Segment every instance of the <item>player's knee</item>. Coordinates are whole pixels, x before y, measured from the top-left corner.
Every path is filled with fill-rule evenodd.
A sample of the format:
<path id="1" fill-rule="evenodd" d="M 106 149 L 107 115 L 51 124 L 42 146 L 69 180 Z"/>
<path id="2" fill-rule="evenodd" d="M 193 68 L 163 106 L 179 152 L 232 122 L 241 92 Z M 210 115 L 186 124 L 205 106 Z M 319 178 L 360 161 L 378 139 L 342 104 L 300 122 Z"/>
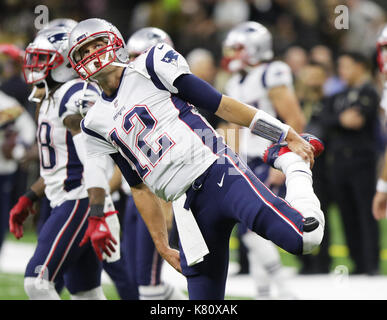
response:
<path id="1" fill-rule="evenodd" d="M 30 300 L 59 300 L 60 298 L 57 292 L 56 292 L 54 284 L 44 279 L 32 277 L 26 277 L 24 280 L 24 289 L 26 293 Z"/>
<path id="2" fill-rule="evenodd" d="M 303 250 L 302 254 L 309 254 L 316 248 L 320 245 L 323 238 L 324 230 L 324 225 L 320 223 L 318 227 L 314 230 L 310 232 L 304 232 L 303 235 Z"/>
<path id="3" fill-rule="evenodd" d="M 103 290 L 101 286 L 100 286 L 93 289 L 85 291 L 75 293 L 70 295 L 72 300 L 107 300 L 104 294 Z"/>

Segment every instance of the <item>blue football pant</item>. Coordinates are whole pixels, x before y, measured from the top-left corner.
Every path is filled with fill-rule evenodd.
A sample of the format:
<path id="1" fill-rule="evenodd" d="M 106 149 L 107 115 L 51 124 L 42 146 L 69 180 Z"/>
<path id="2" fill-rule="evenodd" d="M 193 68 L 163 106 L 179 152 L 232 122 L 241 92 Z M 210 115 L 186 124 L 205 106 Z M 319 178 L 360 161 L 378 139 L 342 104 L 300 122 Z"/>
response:
<path id="1" fill-rule="evenodd" d="M 188 268 L 182 249 L 180 251 L 183 274 L 187 276 L 189 295 L 190 299 L 224 299 L 225 289 L 229 259 L 229 241 L 232 230 L 236 223 L 243 224 L 264 238 L 270 240 L 283 249 L 294 254 L 301 254 L 303 246 L 303 216 L 285 201 L 272 193 L 252 172 L 247 166 L 242 163 L 232 151 L 228 151 L 229 155 L 222 156 L 206 171 L 207 175 L 199 190 L 195 192 L 191 187 L 187 192 L 187 199 L 191 200 L 190 206 L 209 249 L 210 253 L 204 257 L 204 262 Z"/>
<path id="2" fill-rule="evenodd" d="M 67 201 L 57 207 L 53 208 L 49 217 L 41 229 L 38 238 L 38 243 L 33 256 L 30 260 L 26 268 L 25 277 L 42 277 L 51 282 L 62 276 L 66 287 L 71 294 L 75 294 L 82 291 L 87 291 L 100 286 L 102 266 L 93 249 L 90 242 L 81 247 L 78 246 L 87 228 L 88 206 L 89 202 L 87 197 L 83 199 Z"/>

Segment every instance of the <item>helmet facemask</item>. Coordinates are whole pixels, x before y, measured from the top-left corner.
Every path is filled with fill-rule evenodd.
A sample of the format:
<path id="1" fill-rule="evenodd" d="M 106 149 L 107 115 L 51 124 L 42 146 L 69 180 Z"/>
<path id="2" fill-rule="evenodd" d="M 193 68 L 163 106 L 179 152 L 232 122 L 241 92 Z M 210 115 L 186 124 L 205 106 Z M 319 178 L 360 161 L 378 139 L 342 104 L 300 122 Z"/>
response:
<path id="1" fill-rule="evenodd" d="M 23 72 L 26 83 L 31 84 L 38 84 L 42 82 L 48 75 L 49 71 L 54 69 L 58 67 L 62 64 L 64 60 L 62 56 L 59 52 L 55 50 L 51 50 L 34 48 L 27 48 L 25 54 L 23 66 Z"/>
<path id="2" fill-rule="evenodd" d="M 80 40 L 77 44 L 73 46 L 69 52 L 68 57 L 71 64 L 74 69 L 83 80 L 88 79 L 107 66 L 115 62 L 117 57 L 115 51 L 123 47 L 123 42 L 115 33 L 108 31 L 102 31 L 91 35 Z M 99 40 L 104 43 L 101 47 L 84 57 L 81 54 L 82 48 L 94 40 Z"/>
<path id="3" fill-rule="evenodd" d="M 236 45 L 228 46 L 223 46 L 223 56 L 222 61 L 221 63 L 223 68 L 224 68 L 230 72 L 238 72 L 242 70 L 248 65 L 246 61 L 246 51 L 243 45 L 239 44 L 234 44 Z"/>

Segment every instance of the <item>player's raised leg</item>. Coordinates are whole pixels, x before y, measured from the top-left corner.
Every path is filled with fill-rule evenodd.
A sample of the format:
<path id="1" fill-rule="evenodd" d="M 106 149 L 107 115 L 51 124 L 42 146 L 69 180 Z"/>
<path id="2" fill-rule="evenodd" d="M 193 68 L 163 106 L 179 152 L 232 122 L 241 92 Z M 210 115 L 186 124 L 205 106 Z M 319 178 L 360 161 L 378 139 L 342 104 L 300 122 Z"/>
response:
<path id="1" fill-rule="evenodd" d="M 276 168 L 281 170 L 286 176 L 286 184 L 287 190 L 285 199 L 297 210 L 303 213 L 307 219 L 306 223 L 309 223 L 306 229 L 304 226 L 304 233 L 303 237 L 304 241 L 303 250 L 304 254 L 310 253 L 317 246 L 321 243 L 324 231 L 325 219 L 320 207 L 320 202 L 314 192 L 312 174 L 309 163 L 305 162 L 300 156 L 290 151 L 286 145 L 274 144 L 265 152 L 264 160 Z M 318 156 L 324 149 L 322 142 L 317 138 L 309 134 L 301 134 L 303 138 L 313 145 L 315 156 Z M 318 221 L 318 226 L 314 227 L 316 223 L 312 220 Z"/>

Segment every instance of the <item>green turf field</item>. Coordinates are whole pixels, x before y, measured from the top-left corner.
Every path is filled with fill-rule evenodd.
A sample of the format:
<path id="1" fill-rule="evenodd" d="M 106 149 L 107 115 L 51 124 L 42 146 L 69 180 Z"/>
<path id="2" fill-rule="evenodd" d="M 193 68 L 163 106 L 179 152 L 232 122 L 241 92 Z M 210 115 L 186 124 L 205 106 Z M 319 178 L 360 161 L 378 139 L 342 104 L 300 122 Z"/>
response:
<path id="1" fill-rule="evenodd" d="M 331 234 L 331 242 L 329 251 L 333 261 L 332 266 L 332 272 L 337 265 L 345 265 L 350 272 L 352 268 L 352 263 L 348 256 L 348 250 L 345 244 L 345 238 L 343 234 L 341 220 L 337 209 L 334 207 L 329 211 L 327 219 Z M 0 300 L 23 300 L 28 299 L 23 288 L 23 274 L 18 274 L 0 273 Z M 380 221 L 381 249 L 381 274 L 387 275 L 387 220 Z M 281 257 L 284 265 L 299 268 L 300 264 L 297 257 L 280 250 Z M 36 243 L 36 235 L 32 228 L 32 224 L 27 223 L 25 235 L 18 242 Z M 119 297 L 113 284 L 103 284 L 103 289 L 108 300 L 118 300 Z M 236 250 L 238 246 L 238 242 L 237 238 L 233 236 L 230 242 L 230 255 L 231 259 L 236 259 L 237 255 Z M 69 300 L 69 294 L 65 289 L 60 296 L 65 300 Z M 7 237 L 7 241 L 16 241 L 10 233 Z M 225 299 L 233 299 L 238 300 L 247 298 L 241 297 L 228 297 Z"/>

